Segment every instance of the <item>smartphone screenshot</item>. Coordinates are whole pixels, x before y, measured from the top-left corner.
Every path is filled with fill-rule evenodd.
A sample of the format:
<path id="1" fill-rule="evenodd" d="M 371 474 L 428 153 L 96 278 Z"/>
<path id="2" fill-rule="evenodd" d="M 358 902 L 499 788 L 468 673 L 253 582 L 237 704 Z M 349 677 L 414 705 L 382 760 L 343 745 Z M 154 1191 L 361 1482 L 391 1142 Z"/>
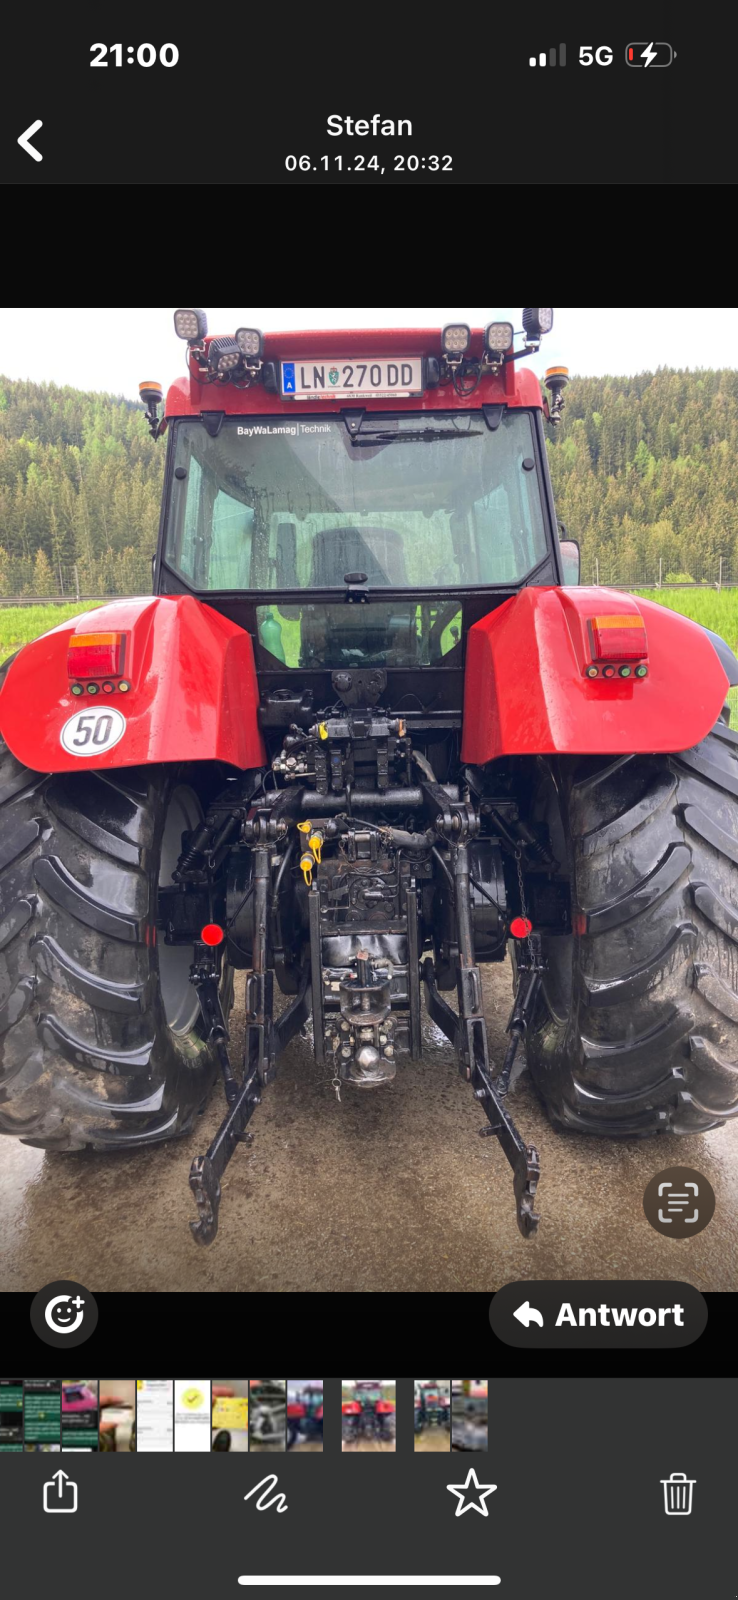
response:
<path id="1" fill-rule="evenodd" d="M 61 1410 L 62 1390 L 60 1381 L 52 1379 L 26 1379 L 23 1384 L 23 1449 L 28 1452 L 39 1452 L 58 1451 L 61 1447 Z"/>
<path id="2" fill-rule="evenodd" d="M 542 7 L 495 15 L 494 37 L 486 37 L 484 14 L 473 11 L 464 30 L 379 3 L 358 47 L 343 12 L 332 0 L 321 9 L 319 30 L 311 13 L 291 16 L 285 38 L 280 19 L 216 14 L 210 19 L 208 43 L 174 17 L 129 15 L 113 9 L 102 22 L 51 12 L 40 33 L 29 16 L 15 17 L 17 43 L 2 109 L 3 179 L 7 184 L 87 184 L 279 186 L 472 185 L 486 191 L 512 185 L 658 185 L 731 183 L 729 51 L 719 49 L 708 32 L 700 39 L 672 12 L 630 14 L 618 8 L 551 13 Z M 217 128 L 182 142 L 179 120 L 189 107 L 217 101 Z M 230 80 L 214 84 L 212 62 L 241 62 L 249 57 L 245 97 Z"/>
<path id="3" fill-rule="evenodd" d="M 173 1380 L 169 1379 L 153 1380 L 136 1380 L 136 1414 L 137 1446 L 138 1452 L 171 1452 L 173 1448 Z"/>
<path id="4" fill-rule="evenodd" d="M 99 1399 L 97 1379 L 89 1380 L 63 1380 L 61 1398 L 61 1442 L 63 1451 L 90 1451 L 98 1449 Z"/>
<path id="5" fill-rule="evenodd" d="M 0 1482 L 7 1588 L 57 1592 L 74 1549 L 112 1600 L 220 1599 L 248 1590 L 495 1590 L 506 1600 L 737 1600 L 733 1537 L 738 1187 L 738 314 L 736 308 L 444 308 L 7 308 L 0 311 L 0 1287 L 3 1372 L 0 1382 Z M 380 13 L 343 19 L 352 73 L 310 63 L 333 21 L 280 18 L 281 55 L 257 52 L 272 18 L 253 19 L 248 56 L 233 51 L 244 18 L 181 37 L 177 61 L 118 63 L 114 45 L 85 71 L 108 86 L 80 151 L 71 136 L 88 115 L 68 34 L 48 23 L 32 88 L 43 95 L 48 41 L 60 40 L 52 89 L 64 81 L 66 120 L 44 126 L 43 181 L 55 181 L 52 130 L 85 176 L 110 156 L 129 84 L 143 83 L 118 167 L 189 181 L 206 159 L 228 183 L 236 130 L 244 181 L 359 181 L 362 165 L 270 178 L 288 148 L 310 152 L 326 118 L 402 116 L 475 146 L 475 160 L 566 181 L 573 81 L 596 87 L 576 130 L 580 175 L 597 161 L 605 183 L 638 138 L 637 182 L 696 163 L 708 126 L 676 91 L 706 56 L 654 20 L 654 38 L 575 47 L 567 20 L 491 19 L 469 55 L 463 116 L 456 55 L 431 19 L 394 18 L 389 51 Z M 192 61 L 207 62 L 208 89 L 185 103 L 187 167 L 175 163 L 182 101 L 155 86 L 187 83 Z M 534 88 L 535 115 L 493 123 L 521 76 Z M 729 147 L 718 142 L 726 48 L 715 59 L 714 176 Z M 649 144 L 636 108 L 650 98 L 662 118 Z M 394 136 L 343 126 L 336 147 Z M 27 81 L 21 61 L 6 82 L 8 115 Z M 325 1377 L 224 1377 L 264 1367 Z M 678 147 L 672 130 L 681 115 L 696 131 Z M 367 104 L 360 84 L 383 53 Z M 422 34 L 407 71 L 406 31 Z"/>
<path id="6" fill-rule="evenodd" d="M 187 1452 L 208 1451 L 211 1446 L 211 1413 L 210 1380 L 176 1380 L 174 1386 L 174 1448 L 176 1452 Z"/>
<path id="7" fill-rule="evenodd" d="M 0 1452 L 17 1452 L 23 1450 L 23 1382 L 19 1379 L 0 1379 Z"/>

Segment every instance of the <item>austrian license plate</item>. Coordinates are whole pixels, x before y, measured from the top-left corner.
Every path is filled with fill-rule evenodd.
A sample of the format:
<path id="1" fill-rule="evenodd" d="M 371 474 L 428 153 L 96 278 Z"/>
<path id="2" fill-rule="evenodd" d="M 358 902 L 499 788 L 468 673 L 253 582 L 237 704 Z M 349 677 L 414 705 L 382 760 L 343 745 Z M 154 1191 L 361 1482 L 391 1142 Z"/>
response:
<path id="1" fill-rule="evenodd" d="M 335 360 L 306 360 L 281 362 L 282 397 L 302 399 L 321 399 L 329 395 L 344 397 L 367 396 L 385 398 L 405 397 L 421 394 L 423 390 L 422 357 L 410 358 L 358 358 Z"/>

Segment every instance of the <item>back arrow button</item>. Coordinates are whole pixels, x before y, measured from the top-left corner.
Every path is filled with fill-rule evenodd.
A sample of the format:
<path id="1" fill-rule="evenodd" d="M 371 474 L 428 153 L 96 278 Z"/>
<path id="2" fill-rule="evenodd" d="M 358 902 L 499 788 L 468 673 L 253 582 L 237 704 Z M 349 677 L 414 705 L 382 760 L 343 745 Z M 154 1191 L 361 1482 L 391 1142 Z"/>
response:
<path id="1" fill-rule="evenodd" d="M 35 161 L 40 162 L 43 158 L 41 153 L 29 142 L 31 137 L 34 135 L 42 128 L 43 124 L 41 120 L 37 120 L 30 125 L 18 138 L 17 142 Z"/>

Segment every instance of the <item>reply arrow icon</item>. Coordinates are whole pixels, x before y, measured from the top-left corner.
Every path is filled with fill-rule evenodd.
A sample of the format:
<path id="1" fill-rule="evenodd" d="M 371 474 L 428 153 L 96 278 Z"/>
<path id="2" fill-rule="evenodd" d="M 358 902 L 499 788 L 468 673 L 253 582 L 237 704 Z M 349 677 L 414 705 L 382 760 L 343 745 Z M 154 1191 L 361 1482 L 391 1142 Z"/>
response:
<path id="1" fill-rule="evenodd" d="M 543 1328 L 544 1323 L 542 1314 L 527 1301 L 526 1301 L 513 1312 L 514 1317 L 527 1329 L 533 1321 Z"/>
<path id="2" fill-rule="evenodd" d="M 30 139 L 42 128 L 43 124 L 40 119 L 32 123 L 19 137 L 17 141 L 21 148 L 32 157 L 35 161 L 40 162 L 43 158 L 41 153 L 30 143 Z"/>

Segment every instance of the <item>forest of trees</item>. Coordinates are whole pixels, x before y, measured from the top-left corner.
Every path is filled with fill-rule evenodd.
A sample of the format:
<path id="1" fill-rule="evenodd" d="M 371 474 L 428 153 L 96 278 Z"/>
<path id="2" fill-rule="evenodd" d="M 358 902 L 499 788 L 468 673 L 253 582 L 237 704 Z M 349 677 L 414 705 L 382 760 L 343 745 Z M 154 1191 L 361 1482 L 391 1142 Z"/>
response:
<path id="1" fill-rule="evenodd" d="M 715 582 L 723 559 L 723 575 L 738 580 L 738 370 L 677 371 L 663 369 L 629 378 L 578 378 L 567 389 L 563 423 L 549 445 L 549 458 L 558 515 L 581 545 L 584 577 L 590 580 L 597 557 L 602 581 L 634 582 L 658 574 L 660 557 L 663 577 Z"/>
<path id="2" fill-rule="evenodd" d="M 151 556 L 156 546 L 164 452 L 150 437 L 141 407 L 118 397 L 0 378 L 0 595 L 54 595 L 61 590 L 74 594 L 76 566 L 81 594 L 150 592 Z"/>
<path id="3" fill-rule="evenodd" d="M 569 385 L 563 423 L 555 436 L 550 428 L 549 454 L 558 514 L 582 547 L 584 577 L 591 578 L 597 558 L 601 581 L 637 582 L 658 574 L 660 558 L 663 578 L 714 582 L 722 556 L 725 577 L 738 578 L 738 370 L 681 372 L 661 369 L 629 378 L 578 378 Z M 151 580 L 150 559 L 156 544 L 164 449 L 151 440 L 140 406 L 118 397 L 0 378 L 0 595 L 73 593 L 77 580 L 82 594 L 148 592 Z"/>

